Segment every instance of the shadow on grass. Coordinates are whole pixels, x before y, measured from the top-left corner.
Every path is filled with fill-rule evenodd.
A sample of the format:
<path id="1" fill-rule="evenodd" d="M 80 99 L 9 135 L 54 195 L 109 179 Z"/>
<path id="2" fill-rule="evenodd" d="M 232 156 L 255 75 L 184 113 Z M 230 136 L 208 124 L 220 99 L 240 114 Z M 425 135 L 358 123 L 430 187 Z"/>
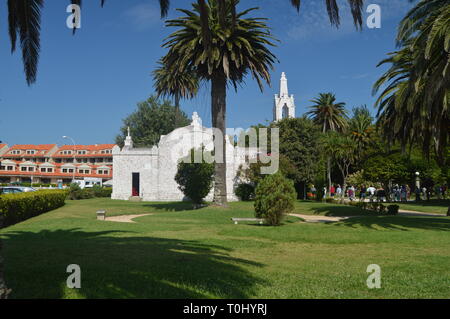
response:
<path id="1" fill-rule="evenodd" d="M 417 229 L 441 231 L 450 231 L 450 218 L 432 217 L 420 217 L 398 216 L 376 216 L 372 217 L 355 217 L 344 220 L 338 223 L 334 223 L 335 226 L 346 226 L 354 228 L 361 227 L 377 230 L 382 229 L 406 231 L 413 229 Z"/>
<path id="2" fill-rule="evenodd" d="M 170 212 L 194 210 L 194 206 L 192 202 L 186 201 L 182 201 L 184 202 L 178 202 L 158 203 L 147 203 L 143 206 L 148 207 L 158 210 Z"/>
<path id="3" fill-rule="evenodd" d="M 3 234 L 4 254 L 6 267 L 5 276 L 9 287 L 13 289 L 12 298 L 64 298 L 67 291 L 65 287 L 67 278 L 70 274 L 66 272 L 67 265 L 76 264 L 81 267 L 81 289 L 77 290 L 78 296 L 89 298 L 209 298 L 213 297 L 228 298 L 247 298 L 251 296 L 255 285 L 264 283 L 242 267 L 260 267 L 264 265 L 246 260 L 228 256 L 230 250 L 220 246 L 202 243 L 195 241 L 145 237 L 124 237 L 119 231 L 87 232 L 76 229 L 69 230 L 41 231 L 37 233 L 29 232 L 7 232 Z"/>

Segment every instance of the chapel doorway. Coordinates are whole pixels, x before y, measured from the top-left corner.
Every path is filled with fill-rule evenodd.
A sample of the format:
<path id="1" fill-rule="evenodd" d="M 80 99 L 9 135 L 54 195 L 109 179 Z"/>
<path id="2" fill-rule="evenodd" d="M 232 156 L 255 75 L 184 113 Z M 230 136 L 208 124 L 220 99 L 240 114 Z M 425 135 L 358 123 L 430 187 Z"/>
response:
<path id="1" fill-rule="evenodd" d="M 139 197 L 140 195 L 140 173 L 132 173 L 132 196 L 135 197 Z"/>

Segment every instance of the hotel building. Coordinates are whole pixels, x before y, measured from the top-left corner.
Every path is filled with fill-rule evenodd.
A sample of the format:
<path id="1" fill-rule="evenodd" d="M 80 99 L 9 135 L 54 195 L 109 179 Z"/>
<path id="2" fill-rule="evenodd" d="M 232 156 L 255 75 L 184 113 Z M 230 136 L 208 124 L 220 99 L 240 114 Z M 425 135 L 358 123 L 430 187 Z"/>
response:
<path id="1" fill-rule="evenodd" d="M 12 183 L 16 182 L 29 183 L 54 184 L 61 182 L 64 184 L 70 184 L 73 179 L 96 178 L 101 178 L 104 182 L 111 179 L 113 169 L 112 162 L 112 150 L 115 144 L 83 145 L 66 145 L 59 148 L 56 144 L 36 145 L 16 145 L 9 147 L 5 144 L 0 144 L 0 183 Z"/>

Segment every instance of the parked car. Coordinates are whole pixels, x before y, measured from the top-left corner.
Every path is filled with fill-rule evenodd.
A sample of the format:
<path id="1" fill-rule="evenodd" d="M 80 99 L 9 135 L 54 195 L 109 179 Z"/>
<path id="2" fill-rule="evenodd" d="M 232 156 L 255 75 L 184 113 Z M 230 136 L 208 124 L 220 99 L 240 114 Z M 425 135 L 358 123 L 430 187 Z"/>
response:
<path id="1" fill-rule="evenodd" d="M 7 187 L 0 187 L 0 194 L 11 194 L 27 192 L 32 192 L 36 191 L 36 189 L 32 187 L 25 187 L 13 186 L 9 186 Z"/>

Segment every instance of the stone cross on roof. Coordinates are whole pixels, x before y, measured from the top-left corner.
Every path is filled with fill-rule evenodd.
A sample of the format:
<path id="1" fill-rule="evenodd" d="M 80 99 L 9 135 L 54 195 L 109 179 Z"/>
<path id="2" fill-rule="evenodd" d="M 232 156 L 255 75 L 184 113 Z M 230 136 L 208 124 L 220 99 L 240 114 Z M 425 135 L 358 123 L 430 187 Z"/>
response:
<path id="1" fill-rule="evenodd" d="M 194 127 L 198 127 L 202 125 L 202 121 L 200 117 L 199 117 L 197 112 L 194 112 L 192 116 L 192 121 L 191 125 L 196 126 Z"/>

